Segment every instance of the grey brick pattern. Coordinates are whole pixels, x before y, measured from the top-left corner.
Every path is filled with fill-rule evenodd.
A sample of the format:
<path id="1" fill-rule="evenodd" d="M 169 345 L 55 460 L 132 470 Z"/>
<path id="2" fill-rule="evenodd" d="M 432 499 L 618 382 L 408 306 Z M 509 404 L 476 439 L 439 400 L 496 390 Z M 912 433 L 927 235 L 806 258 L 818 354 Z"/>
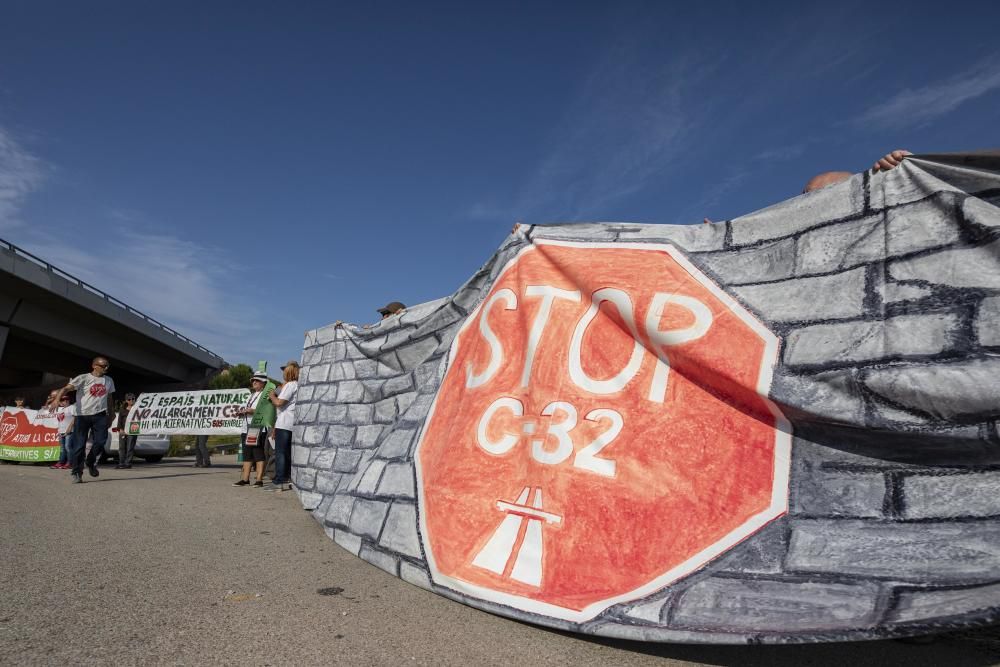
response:
<path id="1" fill-rule="evenodd" d="M 322 327 L 305 334 L 293 451 L 293 481 L 301 500 L 337 544 L 382 569 L 419 586 L 432 588 L 418 535 L 412 450 L 443 373 L 443 363 L 453 336 L 504 265 L 524 244 L 523 238 L 509 243 L 452 297 L 422 304 L 368 328 L 348 325 Z"/>
<path id="2" fill-rule="evenodd" d="M 327 326 L 306 333 L 293 454 L 294 481 L 302 501 L 338 545 L 406 581 L 483 609 L 563 629 L 638 640 L 719 643 L 780 642 L 882 637 L 989 622 L 1000 618 L 1000 171 L 1000 153 L 910 159 L 888 173 L 856 175 L 848 181 L 739 218 L 711 225 L 679 226 L 620 223 L 527 227 L 511 237 L 455 295 L 416 307 L 371 327 Z M 433 581 L 421 543 L 412 451 L 443 375 L 448 349 L 463 321 L 488 292 L 504 264 L 535 239 L 672 244 L 777 334 L 783 343 L 770 394 L 791 422 L 794 436 L 788 513 L 695 573 L 644 598 L 611 607 L 583 624 L 534 615 L 475 599 Z"/>

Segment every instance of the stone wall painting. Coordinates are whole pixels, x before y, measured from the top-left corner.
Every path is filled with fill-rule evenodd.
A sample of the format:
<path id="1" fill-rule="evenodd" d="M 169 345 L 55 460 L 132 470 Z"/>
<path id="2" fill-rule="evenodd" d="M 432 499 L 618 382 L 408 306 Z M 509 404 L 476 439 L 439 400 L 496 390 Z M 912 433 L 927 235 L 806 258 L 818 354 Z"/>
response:
<path id="1" fill-rule="evenodd" d="M 859 174 L 845 182 L 736 219 L 710 225 L 583 224 L 521 227 L 454 295 L 407 310 L 370 328 L 330 325 L 306 333 L 293 450 L 293 477 L 301 501 L 340 546 L 400 578 L 469 605 L 518 619 L 577 632 L 652 641 L 717 643 L 825 641 L 900 636 L 993 623 L 1000 607 L 1000 151 L 916 157 L 890 172 Z"/>

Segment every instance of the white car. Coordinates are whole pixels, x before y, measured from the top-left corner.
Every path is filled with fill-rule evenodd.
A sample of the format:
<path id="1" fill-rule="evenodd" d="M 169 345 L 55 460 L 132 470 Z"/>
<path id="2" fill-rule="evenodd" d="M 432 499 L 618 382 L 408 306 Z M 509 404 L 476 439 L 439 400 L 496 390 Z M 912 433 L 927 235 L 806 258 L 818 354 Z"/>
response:
<path id="1" fill-rule="evenodd" d="M 134 452 L 134 456 L 151 463 L 159 462 L 168 453 L 170 446 L 170 439 L 168 435 L 157 435 L 148 434 L 137 436 Z M 117 430 L 117 416 L 108 432 L 108 436 L 105 447 L 105 459 L 118 459 L 119 443 L 119 438 L 124 435 Z"/>

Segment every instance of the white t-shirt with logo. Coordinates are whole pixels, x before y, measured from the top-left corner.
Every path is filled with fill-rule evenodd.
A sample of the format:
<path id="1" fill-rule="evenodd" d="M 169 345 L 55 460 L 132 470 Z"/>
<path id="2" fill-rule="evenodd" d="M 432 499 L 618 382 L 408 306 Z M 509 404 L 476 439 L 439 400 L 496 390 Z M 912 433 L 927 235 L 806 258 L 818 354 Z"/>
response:
<path id="1" fill-rule="evenodd" d="M 76 407 L 73 403 L 67 406 L 58 408 L 58 416 L 57 418 L 59 423 L 58 432 L 61 435 L 66 435 L 69 431 L 69 427 L 76 414 Z"/>
<path id="2" fill-rule="evenodd" d="M 277 398 L 287 401 L 286 405 L 277 407 L 277 416 L 275 424 L 275 428 L 290 430 L 294 427 L 295 421 L 295 400 L 298 384 L 296 380 L 284 383 Z"/>
<path id="3" fill-rule="evenodd" d="M 77 414 L 81 416 L 89 416 L 99 414 L 108 410 L 108 396 L 115 392 L 115 384 L 110 376 L 95 377 L 91 372 L 74 377 L 70 382 L 76 389 L 76 402 Z"/>

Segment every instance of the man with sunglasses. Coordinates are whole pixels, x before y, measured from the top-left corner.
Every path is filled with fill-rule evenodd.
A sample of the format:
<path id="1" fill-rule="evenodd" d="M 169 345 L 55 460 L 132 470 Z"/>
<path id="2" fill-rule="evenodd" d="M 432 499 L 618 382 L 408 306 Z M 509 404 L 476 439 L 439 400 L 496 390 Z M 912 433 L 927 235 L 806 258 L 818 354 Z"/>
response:
<path id="1" fill-rule="evenodd" d="M 66 391 L 75 390 L 77 398 L 77 413 L 70 445 L 70 458 L 72 483 L 81 483 L 88 435 L 94 442 L 90 453 L 86 457 L 86 464 L 90 476 L 98 477 L 97 461 L 104 452 L 108 436 L 110 417 L 114 410 L 113 394 L 116 389 L 112 378 L 106 374 L 110 366 L 106 358 L 99 356 L 93 359 L 90 372 L 77 376 L 61 389 L 56 397 L 57 405 Z"/>

